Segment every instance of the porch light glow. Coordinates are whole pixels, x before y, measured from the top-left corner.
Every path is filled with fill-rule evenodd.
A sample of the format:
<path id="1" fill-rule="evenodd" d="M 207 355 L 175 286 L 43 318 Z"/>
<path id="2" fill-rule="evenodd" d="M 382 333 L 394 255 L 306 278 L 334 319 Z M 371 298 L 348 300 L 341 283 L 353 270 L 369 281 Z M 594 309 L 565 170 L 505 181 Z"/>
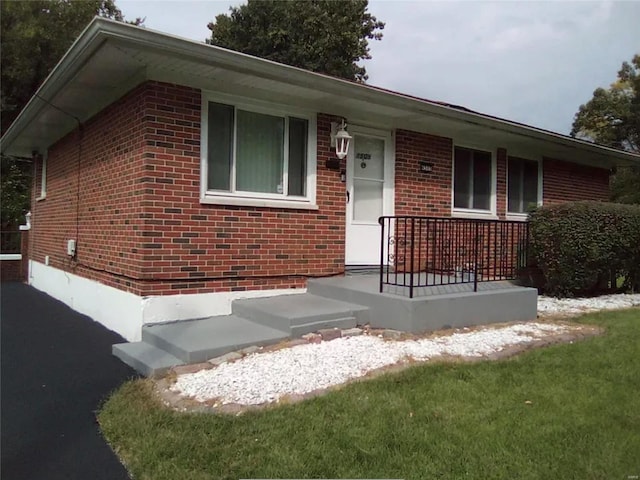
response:
<path id="1" fill-rule="evenodd" d="M 331 142 L 332 146 L 335 146 L 336 154 L 339 159 L 342 159 L 346 157 L 349 148 L 351 137 L 346 130 L 346 124 L 343 119 L 340 126 L 336 123 L 332 123 L 332 129 Z"/>

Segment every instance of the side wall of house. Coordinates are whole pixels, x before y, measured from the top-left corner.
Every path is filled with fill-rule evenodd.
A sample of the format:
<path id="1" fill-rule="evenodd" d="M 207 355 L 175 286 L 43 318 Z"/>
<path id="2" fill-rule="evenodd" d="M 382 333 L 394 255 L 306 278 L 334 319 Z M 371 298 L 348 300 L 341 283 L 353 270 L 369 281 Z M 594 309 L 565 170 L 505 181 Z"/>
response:
<path id="1" fill-rule="evenodd" d="M 30 248 L 30 260 L 96 280 L 106 285 L 139 294 L 140 290 L 136 281 L 142 266 L 142 254 L 139 248 L 139 241 L 142 235 L 142 211 L 140 178 L 142 174 L 144 98 L 144 87 L 137 87 L 76 130 L 49 147 L 46 162 L 46 197 L 39 200 L 42 174 L 41 166 L 36 167 L 36 178 L 32 196 L 32 224 Z M 76 257 L 67 256 L 67 242 L 72 239 L 76 240 Z"/>

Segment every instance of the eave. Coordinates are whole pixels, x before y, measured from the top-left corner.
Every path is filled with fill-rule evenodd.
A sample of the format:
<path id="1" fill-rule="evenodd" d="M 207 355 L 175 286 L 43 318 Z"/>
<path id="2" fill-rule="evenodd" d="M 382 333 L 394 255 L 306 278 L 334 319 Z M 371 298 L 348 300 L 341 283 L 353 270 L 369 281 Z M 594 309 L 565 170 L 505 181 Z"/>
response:
<path id="1" fill-rule="evenodd" d="M 452 106 L 312 72 L 143 28 L 96 17 L 81 34 L 34 95 L 0 141 L 0 148 L 5 155 L 28 156 L 33 151 L 42 151 L 137 85 L 147 80 L 168 81 L 209 91 L 216 91 L 313 109 L 317 111 L 346 117 L 349 122 L 387 129 L 408 129 L 452 138 L 457 142 L 501 146 L 517 152 L 532 151 L 535 155 L 568 160 L 576 163 L 610 168 L 621 165 L 640 165 L 640 156 L 598 145 L 556 133 Z"/>

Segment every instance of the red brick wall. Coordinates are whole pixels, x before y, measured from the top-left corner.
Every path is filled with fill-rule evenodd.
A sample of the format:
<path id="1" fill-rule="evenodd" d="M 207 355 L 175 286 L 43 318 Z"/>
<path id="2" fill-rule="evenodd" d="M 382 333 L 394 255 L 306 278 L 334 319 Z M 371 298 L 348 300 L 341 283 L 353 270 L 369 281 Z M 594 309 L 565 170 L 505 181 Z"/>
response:
<path id="1" fill-rule="evenodd" d="M 0 281 L 5 282 L 18 282 L 23 281 L 22 268 L 22 260 L 0 260 Z"/>
<path id="2" fill-rule="evenodd" d="M 35 197 L 40 195 L 39 180 L 35 182 L 32 198 L 32 224 L 30 248 L 30 258 L 44 264 L 47 255 L 50 265 L 98 280 L 105 284 L 137 293 L 142 293 L 136 281 L 142 266 L 142 257 L 138 245 L 141 236 L 142 193 L 139 179 L 142 174 L 143 124 L 145 88 L 140 85 L 83 125 L 81 132 L 77 129 L 50 147 L 47 162 L 46 177 L 47 191 L 45 200 L 35 201 Z M 67 256 L 67 239 L 77 239 L 77 255 L 75 259 Z"/>
<path id="3" fill-rule="evenodd" d="M 205 205 L 200 203 L 200 91 L 190 88 L 148 81 L 123 97 L 83 126 L 81 141 L 79 131 L 71 133 L 50 148 L 47 175 L 47 199 L 33 204 L 33 242 L 31 258 L 44 263 L 47 254 L 51 265 L 141 295 L 300 287 L 305 285 L 306 277 L 338 274 L 344 270 L 345 190 L 338 171 L 326 169 L 325 162 L 332 155 L 329 140 L 331 116 L 318 114 L 317 199 L 319 210 L 307 211 L 290 209 Z M 79 144 L 81 145 L 79 231 L 76 233 Z M 66 240 L 78 238 L 77 258 L 72 259 L 66 255 Z"/>
<path id="4" fill-rule="evenodd" d="M 395 207 L 397 215 L 440 216 L 450 216 L 452 207 L 451 203 L 453 148 L 453 141 L 448 138 L 404 130 L 397 130 L 396 138 Z M 496 170 L 497 174 L 496 191 L 497 212 L 500 218 L 504 218 L 506 213 L 507 183 L 507 150 L 499 147 L 496 151 Z M 419 172 L 419 161 L 426 161 L 433 164 L 433 171 L 429 173 Z"/>
<path id="5" fill-rule="evenodd" d="M 200 92 L 194 89 L 152 82 L 148 85 L 146 110 L 149 121 L 145 131 L 146 151 L 144 160 L 145 178 L 143 185 L 145 192 L 144 209 L 145 241 L 141 249 L 143 260 L 142 277 L 145 281 L 144 294 L 165 294 L 296 287 L 305 286 L 306 277 L 333 275 L 344 271 L 344 240 L 345 218 L 344 185 L 340 180 L 339 172 L 325 168 L 325 161 L 330 157 L 330 116 L 319 114 L 317 121 L 318 137 L 317 176 L 317 211 L 272 208 L 211 205 L 200 203 Z"/>
<path id="6" fill-rule="evenodd" d="M 452 143 L 452 139 L 403 130 L 397 130 L 395 134 L 395 155 L 396 159 L 395 174 L 395 215 L 432 216 L 449 216 L 451 212 Z M 419 161 L 426 161 L 433 164 L 433 171 L 428 173 L 419 172 Z"/>
<path id="7" fill-rule="evenodd" d="M 543 204 L 550 204 L 571 201 L 588 200 L 609 201 L 609 173 L 608 169 L 584 166 L 563 161 L 545 158 L 543 162 Z"/>
<path id="8" fill-rule="evenodd" d="M 285 209 L 200 204 L 200 91 L 191 88 L 155 82 L 140 85 L 76 130 L 50 147 L 47 168 L 47 199 L 36 202 L 40 184 L 34 181 L 31 258 L 42 263 L 47 255 L 51 265 L 139 295 L 168 294 L 297 287 L 303 287 L 307 277 L 339 274 L 344 270 L 345 188 L 338 171 L 326 169 L 324 161 L 333 156 L 329 142 L 331 115 L 317 115 L 317 211 Z M 451 208 L 452 139 L 399 129 L 395 134 L 395 203 L 397 215 L 450 216 Z M 605 170 L 577 166 L 554 160 L 544 160 L 544 202 L 593 198 L 606 200 L 608 193 L 608 175 Z M 497 198 L 499 215 L 504 216 L 506 205 L 506 150 L 497 149 Z M 77 258 L 66 256 L 66 240 L 78 239 Z M 433 162 L 433 172 L 419 173 L 419 161 Z"/>

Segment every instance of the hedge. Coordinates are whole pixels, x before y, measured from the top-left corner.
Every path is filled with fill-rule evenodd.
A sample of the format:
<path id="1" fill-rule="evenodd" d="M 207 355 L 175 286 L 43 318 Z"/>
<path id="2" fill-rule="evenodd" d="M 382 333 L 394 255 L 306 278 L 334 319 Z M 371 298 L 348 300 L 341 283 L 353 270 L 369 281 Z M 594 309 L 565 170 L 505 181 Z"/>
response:
<path id="1" fill-rule="evenodd" d="M 640 206 L 595 202 L 576 202 L 541 207 L 530 213 L 530 248 L 535 261 L 545 277 L 544 293 L 559 296 L 570 296 L 596 293 L 612 278 L 611 288 L 616 288 L 615 279 L 625 277 L 624 288 L 635 292 L 640 285 Z"/>

